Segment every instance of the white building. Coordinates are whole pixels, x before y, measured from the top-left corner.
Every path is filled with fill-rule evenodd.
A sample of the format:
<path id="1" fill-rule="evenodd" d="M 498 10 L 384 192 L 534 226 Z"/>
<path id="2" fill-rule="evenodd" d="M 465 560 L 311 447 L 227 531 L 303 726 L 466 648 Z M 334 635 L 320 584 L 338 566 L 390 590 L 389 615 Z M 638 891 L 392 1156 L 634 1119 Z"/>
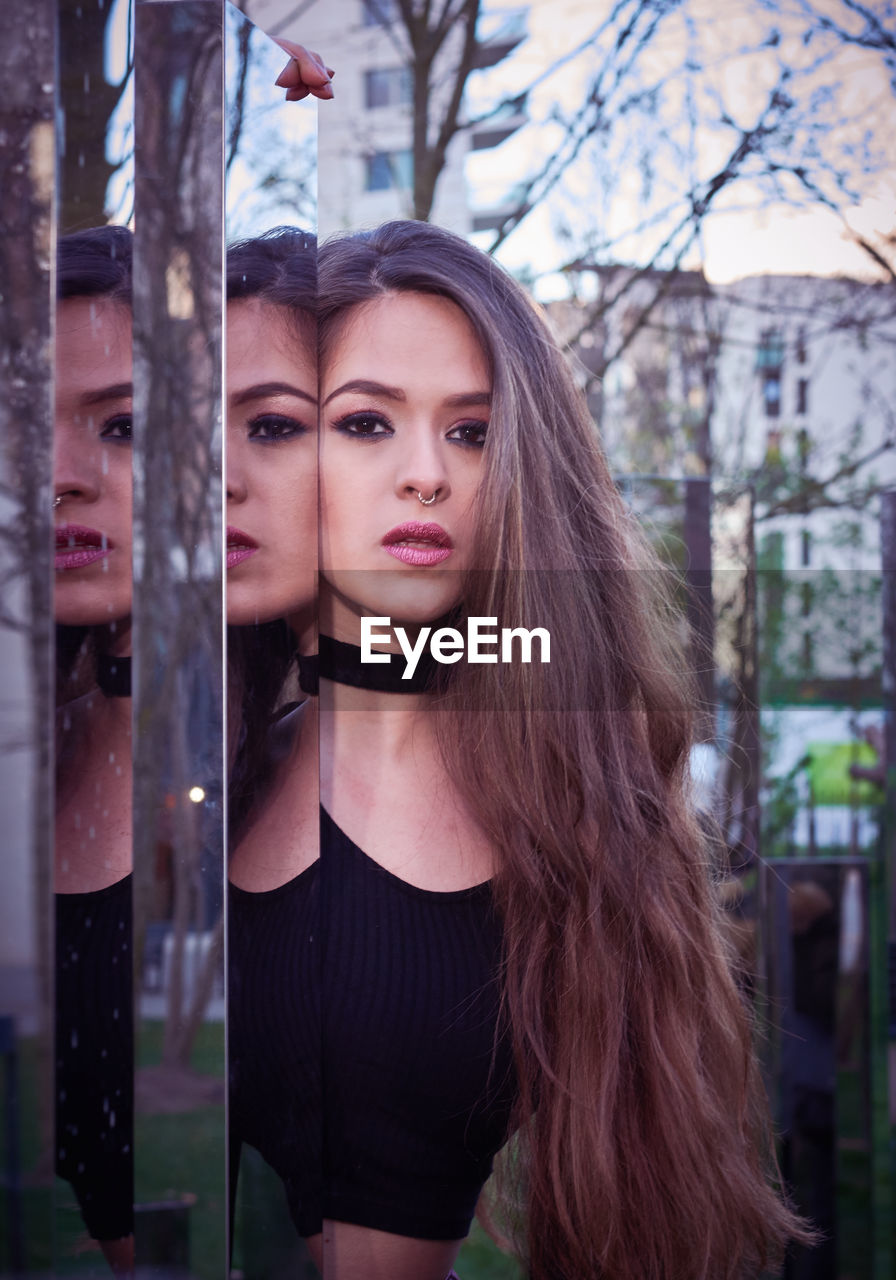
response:
<path id="1" fill-rule="evenodd" d="M 896 485 L 896 300 L 892 286 L 837 278 L 798 276 L 753 276 L 722 286 L 710 286 L 699 272 L 682 272 L 673 278 L 655 270 L 635 280 L 629 268 L 602 268 L 595 273 L 598 298 L 620 297 L 608 309 L 594 302 L 552 304 L 549 311 L 561 339 L 570 340 L 614 469 L 667 475 L 712 474 L 722 479 L 755 479 L 759 499 L 782 514 L 763 523 L 782 537 L 780 568 L 878 568 L 880 558 L 874 512 L 831 506 L 805 514 L 795 498 L 788 507 L 788 491 L 825 483 L 832 499 L 839 502 L 865 481 L 878 488 Z M 839 539 L 839 526 L 847 516 L 863 525 L 863 538 Z M 643 316 L 659 292 L 659 301 Z"/>
<path id="2" fill-rule="evenodd" d="M 302 41 L 325 55 L 335 69 L 333 102 L 319 112 L 319 150 L 318 225 L 321 238 L 340 230 L 371 227 L 389 219 L 413 216 L 412 181 L 413 83 L 407 37 L 394 0 L 311 0 L 301 17 Z M 474 230 L 465 174 L 465 159 L 470 150 L 495 146 L 525 121 L 523 104 L 478 127 L 463 129 L 449 144 L 430 220 L 464 236 Z M 480 20 L 474 71 L 486 70 L 506 57 L 525 37 L 525 8 Z M 439 119 L 451 90 L 452 72 L 459 57 L 462 32 L 459 24 L 449 35 L 436 58 L 432 73 L 432 118 Z"/>

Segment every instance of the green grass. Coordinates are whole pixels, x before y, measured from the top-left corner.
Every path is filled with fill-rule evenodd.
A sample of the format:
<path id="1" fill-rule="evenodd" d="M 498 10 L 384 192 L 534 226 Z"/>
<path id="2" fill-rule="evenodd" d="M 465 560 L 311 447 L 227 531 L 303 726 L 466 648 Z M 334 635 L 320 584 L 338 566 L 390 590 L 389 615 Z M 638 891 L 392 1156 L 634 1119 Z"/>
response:
<path id="1" fill-rule="evenodd" d="M 227 1159 L 223 1106 L 207 1106 L 181 1114 L 137 1115 L 135 1127 L 135 1187 L 137 1203 L 178 1199 L 185 1194 L 197 1197 L 190 1211 L 190 1256 L 192 1272 L 202 1280 L 219 1280 L 225 1273 L 225 1235 L 227 1215 L 225 1172 Z M 200 1029 L 189 1064 L 196 1071 L 223 1077 L 225 1064 L 223 1023 L 204 1023 Z M 163 1028 L 162 1022 L 144 1022 L 139 1029 L 138 1062 L 141 1067 L 157 1064 L 161 1059 Z"/>

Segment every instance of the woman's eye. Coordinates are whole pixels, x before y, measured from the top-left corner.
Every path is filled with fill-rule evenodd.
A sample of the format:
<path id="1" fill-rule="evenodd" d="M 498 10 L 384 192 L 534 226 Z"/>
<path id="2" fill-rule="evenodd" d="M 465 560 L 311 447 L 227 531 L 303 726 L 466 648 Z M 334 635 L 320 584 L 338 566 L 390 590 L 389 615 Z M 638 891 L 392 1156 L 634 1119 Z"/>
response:
<path id="1" fill-rule="evenodd" d="M 458 442 L 464 445 L 481 449 L 485 444 L 488 427 L 488 423 L 480 420 L 460 423 L 450 431 L 447 438 Z"/>
<path id="2" fill-rule="evenodd" d="M 380 438 L 393 434 L 392 427 L 386 418 L 380 414 L 368 412 L 360 412 L 350 414 L 340 419 L 333 424 L 334 429 L 353 437 L 367 439 Z"/>
<path id="3" fill-rule="evenodd" d="M 104 440 L 130 442 L 132 438 L 132 414 L 118 414 L 108 419 L 103 425 L 100 432 L 100 438 Z"/>
<path id="4" fill-rule="evenodd" d="M 249 422 L 248 439 L 267 443 L 273 443 L 287 440 L 306 433 L 308 429 L 305 425 L 296 419 L 287 416 L 274 414 L 265 414 L 254 418 Z"/>

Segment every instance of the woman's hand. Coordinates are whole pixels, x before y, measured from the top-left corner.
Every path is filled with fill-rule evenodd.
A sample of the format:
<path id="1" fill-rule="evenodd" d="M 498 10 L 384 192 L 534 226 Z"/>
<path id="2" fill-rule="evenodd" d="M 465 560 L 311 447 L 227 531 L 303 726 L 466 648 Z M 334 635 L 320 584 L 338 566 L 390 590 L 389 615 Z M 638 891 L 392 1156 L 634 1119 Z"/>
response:
<path id="1" fill-rule="evenodd" d="M 275 82 L 278 87 L 286 88 L 286 101 L 299 101 L 310 94 L 322 100 L 332 99 L 334 95 L 331 80 L 334 73 L 332 69 L 328 68 L 318 54 L 294 42 L 278 37 L 275 42 L 290 55 L 290 60 Z"/>

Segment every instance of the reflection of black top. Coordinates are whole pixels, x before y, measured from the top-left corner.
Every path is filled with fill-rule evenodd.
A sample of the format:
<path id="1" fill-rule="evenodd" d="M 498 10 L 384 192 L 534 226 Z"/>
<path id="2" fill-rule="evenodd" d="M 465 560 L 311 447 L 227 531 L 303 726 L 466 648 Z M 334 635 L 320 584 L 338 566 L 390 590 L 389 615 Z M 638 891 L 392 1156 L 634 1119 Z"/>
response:
<path id="1" fill-rule="evenodd" d="M 89 1234 L 99 1240 L 115 1240 L 133 1233 L 133 1081 L 132 934 L 131 876 L 93 892 L 56 895 L 56 1015 L 55 1019 L 56 1089 L 56 1172 L 73 1186 Z"/>
<path id="2" fill-rule="evenodd" d="M 320 1230 L 322 1216 L 422 1239 L 455 1239 L 465 1236 L 495 1153 L 505 1140 L 515 1095 L 509 1037 L 503 1035 L 493 1056 L 500 997 L 501 932 L 488 884 L 445 894 L 412 887 L 371 860 L 323 812 L 320 862 L 280 889 L 264 895 L 232 890 L 230 949 L 232 1117 L 284 1179 L 298 1230 L 306 1236 Z"/>
<path id="3" fill-rule="evenodd" d="M 310 1236 L 321 1230 L 320 991 L 318 921 L 319 913 L 318 863 L 274 891 L 251 893 L 229 884 L 228 949 L 228 1054 L 230 1081 L 229 1125 L 231 1145 L 244 1141 L 257 1148 L 283 1180 L 294 1221 L 301 1235 Z"/>

